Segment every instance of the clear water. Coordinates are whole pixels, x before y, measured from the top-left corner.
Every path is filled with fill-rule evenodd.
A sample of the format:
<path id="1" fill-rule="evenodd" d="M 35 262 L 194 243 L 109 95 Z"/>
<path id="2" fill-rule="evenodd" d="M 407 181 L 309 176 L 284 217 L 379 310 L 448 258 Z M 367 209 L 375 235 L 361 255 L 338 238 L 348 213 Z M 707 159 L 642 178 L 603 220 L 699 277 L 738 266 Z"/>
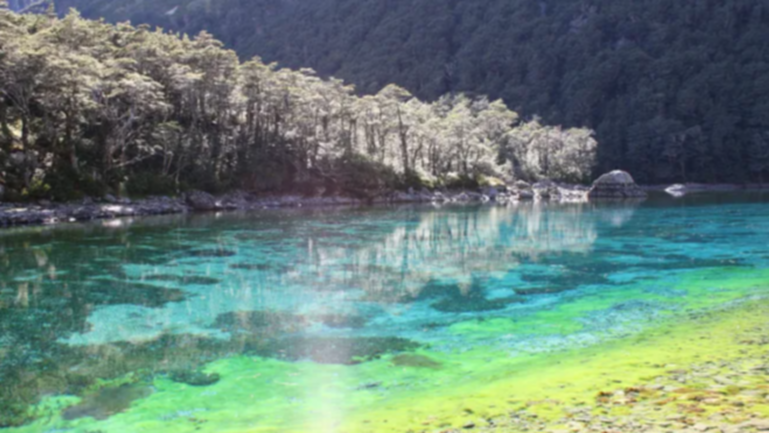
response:
<path id="1" fill-rule="evenodd" d="M 459 388 L 466 395 L 522 370 L 520 362 L 543 354 L 555 360 L 573 350 L 631 338 L 644 330 L 701 311 L 727 308 L 743 299 L 769 294 L 769 195 L 747 194 L 736 196 L 701 195 L 680 199 L 659 197 L 640 203 L 550 205 L 530 203 L 507 207 L 422 207 L 264 211 L 259 213 L 184 216 L 100 222 L 89 224 L 0 231 L 0 425 L 10 431 L 93 432 L 153 431 L 310 431 L 363 431 L 345 424 L 374 410 L 398 409 L 400 403 L 435 401 Z M 393 416 L 394 431 L 406 431 L 413 418 Z M 365 431 L 386 430 L 382 425 Z"/>

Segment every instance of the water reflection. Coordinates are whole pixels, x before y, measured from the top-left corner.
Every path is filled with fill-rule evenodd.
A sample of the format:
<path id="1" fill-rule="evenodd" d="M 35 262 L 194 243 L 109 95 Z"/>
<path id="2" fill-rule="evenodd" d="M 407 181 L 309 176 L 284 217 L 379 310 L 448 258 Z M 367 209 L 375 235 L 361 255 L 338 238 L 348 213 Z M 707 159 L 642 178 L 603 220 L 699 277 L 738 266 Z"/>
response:
<path id="1" fill-rule="evenodd" d="M 142 383 L 151 382 L 154 375 L 194 378 L 206 363 L 237 353 L 291 362 L 306 360 L 327 364 L 351 365 L 429 345 L 438 349 L 458 344 L 452 324 L 475 318 L 525 317 L 567 300 L 565 293 L 618 287 L 637 278 L 653 278 L 657 273 L 696 267 L 754 266 L 766 259 L 757 255 L 767 239 L 767 222 L 756 218 L 758 203 L 735 203 L 727 215 L 718 207 L 680 205 L 664 207 L 653 201 L 645 204 L 566 204 L 523 203 L 505 207 L 417 207 L 304 211 L 274 211 L 257 214 L 202 215 L 125 220 L 59 228 L 36 228 L 0 233 L 0 422 L 0 426 L 23 424 L 33 416 L 28 406 L 45 394 L 82 394 L 99 379 L 117 378 L 133 371 Z M 124 409 L 125 402 L 147 395 L 143 384 L 105 392 L 117 401 L 115 410 L 85 405 L 69 412 L 107 414 Z M 405 355 L 398 362 L 435 366 L 423 359 Z M 586 328 L 608 326 L 596 320 Z M 743 256 L 732 256 L 737 243 Z M 700 222 L 717 220 L 716 227 Z"/>

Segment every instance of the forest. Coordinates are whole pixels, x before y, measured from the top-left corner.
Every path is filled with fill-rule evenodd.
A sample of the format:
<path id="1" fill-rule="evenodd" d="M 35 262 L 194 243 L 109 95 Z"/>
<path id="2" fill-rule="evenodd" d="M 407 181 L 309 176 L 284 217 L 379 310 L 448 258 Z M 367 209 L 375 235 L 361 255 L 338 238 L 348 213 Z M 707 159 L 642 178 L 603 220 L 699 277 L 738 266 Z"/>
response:
<path id="1" fill-rule="evenodd" d="M 375 94 L 392 82 L 427 101 L 437 101 L 442 95 L 465 92 L 502 100 L 525 119 L 539 118 L 545 124 L 592 128 L 597 135 L 599 172 L 622 167 L 642 183 L 703 182 L 764 182 L 769 172 L 769 8 L 764 0 L 708 0 L 672 2 L 668 0 L 443 0 L 163 0 L 126 2 L 111 0 L 56 0 L 59 14 L 74 6 L 88 17 L 148 24 L 193 34 L 205 28 L 245 59 L 254 55 L 290 68 L 311 67 L 322 77 L 334 76 L 356 85 L 359 94 Z M 26 0 L 14 0 L 21 7 Z"/>
<path id="2" fill-rule="evenodd" d="M 546 126 L 537 119 L 524 120 L 500 100 L 455 92 L 426 103 L 398 85 L 387 85 L 374 94 L 359 96 L 353 86 L 334 78 L 320 78 L 311 68 L 287 69 L 255 58 L 241 62 L 236 54 L 204 31 L 193 37 L 144 25 L 116 24 L 84 19 L 75 10 L 60 19 L 52 7 L 37 14 L 15 14 L 4 1 L 0 3 L 0 182 L 5 185 L 5 200 L 67 200 L 110 193 L 131 195 L 172 194 L 191 189 L 219 192 L 236 188 L 256 192 L 300 192 L 310 194 L 345 194 L 366 196 L 394 188 L 475 187 L 513 179 L 549 179 L 579 182 L 590 180 L 598 146 L 590 129 Z"/>

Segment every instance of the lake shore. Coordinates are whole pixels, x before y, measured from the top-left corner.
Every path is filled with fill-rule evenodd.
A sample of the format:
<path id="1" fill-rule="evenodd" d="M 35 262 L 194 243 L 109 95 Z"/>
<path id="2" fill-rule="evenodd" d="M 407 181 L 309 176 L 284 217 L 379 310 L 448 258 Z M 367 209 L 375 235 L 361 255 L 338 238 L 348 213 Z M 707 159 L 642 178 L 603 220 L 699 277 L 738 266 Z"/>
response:
<path id="1" fill-rule="evenodd" d="M 491 205 L 530 201 L 541 201 L 578 203 L 588 201 L 586 194 L 590 187 L 582 185 L 560 184 L 545 182 L 522 188 L 515 187 L 501 188 L 488 187 L 477 190 L 394 191 L 369 198 L 358 198 L 340 195 L 326 196 L 304 196 L 299 194 L 257 195 L 240 191 L 214 196 L 198 192 L 192 193 L 203 196 L 203 206 L 190 199 L 190 194 L 177 197 L 157 196 L 138 199 L 118 198 L 107 196 L 98 200 L 89 197 L 77 202 L 58 203 L 45 200 L 26 203 L 0 203 L 0 227 L 47 225 L 70 222 L 81 222 L 105 219 L 191 213 L 205 211 L 243 211 L 282 208 L 314 208 L 336 206 L 357 206 L 418 203 L 451 204 L 487 203 Z M 746 185 L 726 184 L 691 184 L 678 185 L 675 196 L 701 193 L 755 191 L 769 190 L 769 185 L 751 184 Z M 641 190 L 652 193 L 665 193 L 670 185 L 640 185 Z"/>
<path id="2" fill-rule="evenodd" d="M 372 424 L 371 431 L 394 432 L 409 424 L 417 427 L 407 431 L 454 433 L 469 431 L 507 433 L 531 432 L 544 433 L 596 432 L 609 433 L 752 433 L 769 431 L 769 320 L 769 302 L 765 299 L 747 301 L 733 309 L 692 314 L 688 321 L 651 330 L 628 340 L 576 351 L 563 359 L 537 361 L 537 374 L 533 376 L 516 374 L 484 390 L 469 390 L 441 396 L 440 403 L 426 403 L 417 409 L 408 410 L 392 407 L 385 411 L 367 415 L 364 422 Z M 357 426 L 342 431 L 356 432 Z M 402 415 L 407 419 L 396 419 L 395 414 Z M 378 420 L 387 417 L 385 424 Z"/>
<path id="3" fill-rule="evenodd" d="M 535 187 L 522 191 L 513 189 L 509 191 L 487 188 L 480 191 L 463 190 L 441 191 L 395 191 L 368 198 L 358 198 L 340 195 L 326 196 L 305 196 L 297 194 L 267 195 L 256 195 L 240 191 L 217 196 L 195 191 L 178 197 L 159 196 L 132 200 L 108 196 L 99 200 L 88 198 L 77 202 L 55 203 L 44 200 L 32 203 L 0 203 L 0 227 L 35 225 L 48 225 L 66 222 L 80 222 L 103 219 L 218 211 L 245 211 L 282 208 L 314 208 L 336 206 L 356 206 L 419 203 L 429 204 L 474 203 L 504 204 L 513 201 L 522 201 L 540 199 L 555 199 L 555 191 L 559 191 L 557 201 L 584 201 L 587 187 L 549 184 L 539 189 Z"/>
<path id="4" fill-rule="evenodd" d="M 678 363 L 680 355 L 671 354 L 661 358 L 638 358 L 639 364 L 648 364 L 650 359 L 655 359 L 659 372 L 632 382 L 607 370 L 604 374 L 608 384 L 594 392 L 591 399 L 571 407 L 560 406 L 565 416 L 543 419 L 526 408 L 492 419 L 477 431 L 491 432 L 532 431 L 557 433 L 576 432 L 658 432 L 695 433 L 699 432 L 732 433 L 769 431 L 769 339 L 769 322 L 737 317 L 743 314 L 755 317 L 767 317 L 769 304 L 765 301 L 751 302 L 727 314 L 721 322 L 717 315 L 692 321 L 707 326 L 690 334 L 691 342 L 679 348 L 689 351 L 688 358 L 695 361 L 690 363 Z M 663 344 L 675 337 L 662 337 L 659 342 Z M 713 352 L 713 348 L 720 349 L 722 353 Z"/>

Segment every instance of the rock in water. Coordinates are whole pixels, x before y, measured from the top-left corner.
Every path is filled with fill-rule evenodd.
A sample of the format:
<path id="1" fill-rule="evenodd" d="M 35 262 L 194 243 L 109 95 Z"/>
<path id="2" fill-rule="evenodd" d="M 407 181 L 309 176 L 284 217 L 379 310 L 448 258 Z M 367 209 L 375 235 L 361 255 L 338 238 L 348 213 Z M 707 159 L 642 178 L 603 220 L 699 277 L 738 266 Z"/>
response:
<path id="1" fill-rule="evenodd" d="M 559 200 L 561 195 L 560 191 L 557 185 L 552 181 L 548 179 L 544 179 L 532 185 L 536 200 Z"/>
<path id="2" fill-rule="evenodd" d="M 534 192 L 530 184 L 521 180 L 515 181 L 514 187 L 517 197 L 519 201 L 530 200 L 534 200 Z"/>
<path id="3" fill-rule="evenodd" d="M 217 210 L 219 207 L 217 203 L 215 198 L 210 194 L 200 191 L 192 191 L 187 194 L 186 198 L 186 202 L 193 210 L 200 211 L 208 211 Z"/>
<path id="4" fill-rule="evenodd" d="M 630 174 L 621 170 L 615 170 L 601 176 L 593 183 L 592 187 L 588 193 L 588 198 L 592 199 L 597 198 L 610 198 L 614 199 L 637 198 L 644 198 L 648 195 L 642 190 L 637 185 Z"/>
<path id="5" fill-rule="evenodd" d="M 665 192 L 674 197 L 683 197 L 688 191 L 687 187 L 685 185 L 679 184 L 674 184 L 665 189 Z"/>
<path id="6" fill-rule="evenodd" d="M 437 370 L 442 368 L 442 364 L 426 356 L 418 354 L 405 353 L 394 356 L 391 360 L 392 364 L 398 366 L 409 367 L 424 368 Z"/>
<path id="7" fill-rule="evenodd" d="M 124 384 L 119 386 L 103 388 L 94 393 L 84 397 L 80 403 L 64 410 L 61 417 L 66 420 L 72 420 L 87 417 L 91 417 L 97 420 L 104 420 L 115 414 L 123 412 L 129 408 L 133 401 L 149 396 L 153 391 L 151 387 L 141 384 Z"/>

